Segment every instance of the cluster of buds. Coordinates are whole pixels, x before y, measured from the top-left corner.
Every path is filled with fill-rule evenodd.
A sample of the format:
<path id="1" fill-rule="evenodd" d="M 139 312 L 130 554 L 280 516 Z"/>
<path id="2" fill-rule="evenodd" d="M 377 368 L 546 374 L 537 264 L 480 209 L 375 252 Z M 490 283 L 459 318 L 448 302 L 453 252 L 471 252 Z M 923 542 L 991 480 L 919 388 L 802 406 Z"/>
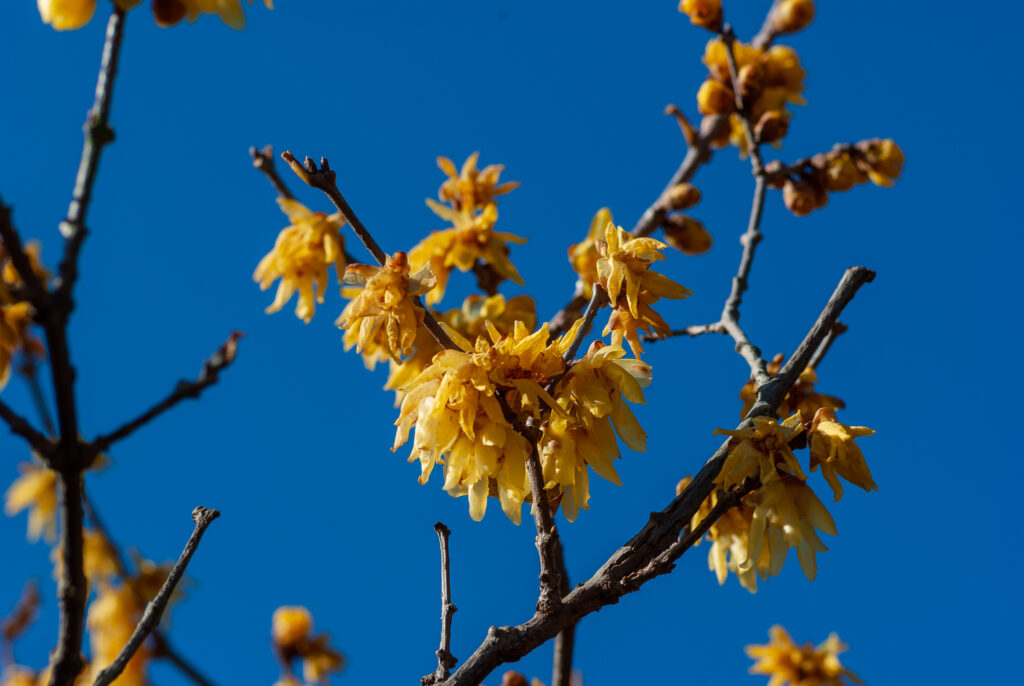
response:
<path id="1" fill-rule="evenodd" d="M 711 249 L 712 237 L 700 221 L 682 212 L 695 206 L 701 199 L 700 191 L 690 183 L 684 182 L 670 188 L 663 197 L 664 208 L 668 211 L 662 221 L 662 226 L 666 243 L 687 255 L 701 254 Z"/>
<path id="2" fill-rule="evenodd" d="M 870 182 L 883 187 L 890 187 L 901 173 L 905 155 L 892 139 L 871 139 L 852 144 L 837 145 L 831 152 L 816 155 L 788 166 L 776 161 L 768 164 L 765 169 L 769 185 L 783 191 L 783 200 L 787 208 L 797 216 L 804 216 L 828 203 L 828 192 L 840 192 L 849 190 L 856 185 Z"/>
<path id="3" fill-rule="evenodd" d="M 769 16 L 768 25 L 772 35 L 797 32 L 808 26 L 813 19 L 815 11 L 813 0 L 778 0 L 774 5 Z M 680 0 L 678 8 L 681 13 L 686 14 L 694 25 L 702 27 L 714 32 L 721 32 L 723 24 L 723 13 L 721 0 Z"/>

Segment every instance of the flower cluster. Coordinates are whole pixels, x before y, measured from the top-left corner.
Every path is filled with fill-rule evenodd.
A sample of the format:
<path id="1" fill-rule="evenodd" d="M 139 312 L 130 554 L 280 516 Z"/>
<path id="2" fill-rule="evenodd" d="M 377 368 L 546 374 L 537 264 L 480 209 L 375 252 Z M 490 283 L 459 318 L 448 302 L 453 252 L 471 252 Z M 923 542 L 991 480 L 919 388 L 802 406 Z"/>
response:
<path id="1" fill-rule="evenodd" d="M 781 140 L 787 134 L 791 113 L 786 107 L 789 103 L 805 104 L 803 96 L 805 72 L 795 51 L 787 46 L 776 45 L 766 50 L 737 41 L 731 43 L 737 71 L 737 83 L 733 83 L 728 60 L 729 45 L 721 39 L 713 39 L 707 44 L 703 60 L 710 73 L 697 92 L 698 111 L 703 115 L 730 115 L 730 126 L 722 139 L 715 142 L 719 146 L 731 141 L 745 155 L 748 144 L 740 116 L 736 111 L 736 92 L 744 104 L 745 114 L 753 124 L 755 137 L 759 143 L 773 143 Z"/>
<path id="2" fill-rule="evenodd" d="M 527 439 L 510 424 L 499 397 L 512 413 L 540 419 L 542 407 L 555 408 L 555 401 L 544 388 L 552 379 L 566 371 L 562 355 L 568 350 L 581 325 L 581 320 L 564 336 L 551 342 L 546 322 L 533 334 L 519 321 L 511 334 L 504 335 L 486 321 L 488 335 L 471 342 L 452 329 L 447 330 L 461 350 L 445 350 L 437 354 L 431 363 L 407 385 L 401 406 L 393 450 L 406 443 L 410 429 L 416 428 L 410 460 L 421 462 L 420 482 L 425 484 L 436 464 L 444 464 L 444 490 L 454 496 L 469 495 L 469 515 L 478 522 L 485 514 L 488 496 L 495 490 L 505 514 L 518 525 L 521 519 L 521 506 L 529 492 L 525 464 L 533 449 Z"/>
<path id="3" fill-rule="evenodd" d="M 283 606 L 276 609 L 272 617 L 272 639 L 274 652 L 282 666 L 284 674 L 275 686 L 302 686 L 304 680 L 306 684 L 326 684 L 329 674 L 339 672 L 343 669 L 345 661 L 344 656 L 329 645 L 330 639 L 327 634 L 312 635 L 313 619 L 308 609 L 301 606 Z M 297 659 L 301 662 L 303 681 L 298 680 L 293 669 L 293 664 Z"/>
<path id="4" fill-rule="evenodd" d="M 216 14 L 229 26 L 239 30 L 245 27 L 245 14 L 240 0 L 152 0 L 152 11 L 157 24 L 164 27 L 173 25 L 186 18 L 192 23 L 203 13 Z M 57 30 L 73 30 L 85 26 L 91 19 L 95 12 L 97 0 L 36 0 L 42 21 Z M 127 10 L 141 4 L 142 0 L 112 0 L 121 10 Z M 273 0 L 263 0 L 268 9 L 273 9 Z"/>
<path id="5" fill-rule="evenodd" d="M 833 633 L 823 642 L 816 647 L 808 642 L 801 646 L 796 645 L 784 628 L 777 625 L 770 629 L 770 643 L 761 645 L 750 645 L 745 648 L 748 656 L 756 661 L 750 669 L 750 673 L 770 676 L 769 686 L 845 686 L 849 681 L 858 684 L 864 683 L 855 674 L 842 666 L 838 656 L 848 648 L 840 642 L 837 634 Z"/>
<path id="6" fill-rule="evenodd" d="M 671 327 L 650 306 L 661 298 L 681 299 L 692 295 L 692 291 L 649 268 L 654 261 L 663 260 L 664 256 L 660 251 L 668 246 L 660 241 L 647 237 L 636 237 L 610 222 L 604 229 L 604 240 L 595 241 L 599 258 L 596 264 L 598 281 L 607 293 L 612 307 L 612 312 L 603 334 L 611 334 L 612 345 L 621 345 L 624 338 L 637 358 L 643 350 L 639 340 L 638 330 L 664 337 L 670 333 Z"/>
<path id="7" fill-rule="evenodd" d="M 464 272 L 471 270 L 480 262 L 492 268 L 499 277 L 522 284 L 523 280 L 508 257 L 508 243 L 525 243 L 524 239 L 509 233 L 494 231 L 498 216 L 495 197 L 513 190 L 518 183 L 497 184 L 503 166 L 492 165 L 479 172 L 476 168 L 477 153 L 473 153 L 464 165 L 460 174 L 456 174 L 454 165 L 449 159 L 442 157 L 438 160 L 439 167 L 450 177 L 441 185 L 438 195 L 446 205 L 428 198 L 426 203 L 436 215 L 453 225 L 446 229 L 433 232 L 409 251 L 409 261 L 414 270 L 429 265 L 437 278 L 437 284 L 426 296 L 427 305 L 437 304 L 443 297 L 449 276 L 454 269 Z"/>
<path id="8" fill-rule="evenodd" d="M 589 493 L 588 467 L 600 476 L 617 485 L 622 485 L 612 461 L 621 456 L 615 434 L 633 451 L 646 452 L 646 434 L 625 402 L 645 403 L 642 388 L 651 382 L 651 366 L 639 361 L 623 359 L 626 353 L 620 345 L 603 345 L 596 340 L 585 357 L 571 367 L 556 385 L 553 393 L 558 409 L 544 425 L 539 449 L 545 488 L 562 492 L 561 506 L 567 519 L 574 522 L 580 508 L 588 509 Z"/>
<path id="9" fill-rule="evenodd" d="M 766 166 L 770 186 L 782 190 L 784 203 L 791 212 L 798 216 L 804 216 L 826 204 L 829 192 L 840 192 L 850 190 L 853 186 L 870 181 L 878 186 L 889 187 L 900 176 L 905 157 L 899 146 L 890 139 L 870 139 L 851 145 L 841 145 L 827 153 L 819 154 L 789 167 L 775 161 Z"/>
<path id="10" fill-rule="evenodd" d="M 295 315 L 307 323 L 313 318 L 316 303 L 322 303 L 328 280 L 328 269 L 333 266 L 340 282 L 345 264 L 344 239 L 339 232 L 345 221 L 340 213 L 328 215 L 322 212 L 313 212 L 295 200 L 279 197 L 277 202 L 292 224 L 281 231 L 272 250 L 258 264 L 253 277 L 260 285 L 261 291 L 269 288 L 276 280 L 281 279 L 273 302 L 266 310 L 267 314 L 279 311 L 298 290 L 299 295 Z"/>
<path id="11" fill-rule="evenodd" d="M 411 275 L 406 254 L 399 251 L 386 259 L 385 266 L 380 268 L 361 264 L 348 265 L 344 278 L 346 283 L 364 286 L 345 308 L 337 322 L 338 327 L 347 331 L 343 338 L 346 350 L 356 345 L 357 351 L 365 356 L 385 355 L 400 365 L 401 357 L 413 354 L 417 331 L 424 321 L 425 311 L 416 301 L 415 297 L 428 291 L 437 283 L 428 266 Z"/>

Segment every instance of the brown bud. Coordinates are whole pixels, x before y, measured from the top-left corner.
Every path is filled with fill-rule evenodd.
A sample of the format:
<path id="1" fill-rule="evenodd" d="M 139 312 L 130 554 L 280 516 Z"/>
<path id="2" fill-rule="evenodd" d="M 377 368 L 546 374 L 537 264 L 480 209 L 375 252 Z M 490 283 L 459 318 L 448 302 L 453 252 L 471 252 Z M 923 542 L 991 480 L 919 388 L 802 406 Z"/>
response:
<path id="1" fill-rule="evenodd" d="M 701 200 L 701 193 L 696 187 L 691 184 L 685 182 L 676 185 L 671 188 L 667 195 L 667 203 L 669 208 L 673 210 L 683 210 L 694 206 Z"/>
<path id="2" fill-rule="evenodd" d="M 771 19 L 774 32 L 778 34 L 791 33 L 801 30 L 809 25 L 814 18 L 815 10 L 813 0 L 782 0 L 773 7 Z"/>
<path id="3" fill-rule="evenodd" d="M 503 676 L 501 686 L 529 686 L 525 676 L 517 672 L 511 671 L 507 671 Z"/>
<path id="4" fill-rule="evenodd" d="M 676 486 L 676 495 L 678 496 L 682 494 L 692 481 L 692 476 L 686 476 L 679 481 Z"/>
<path id="5" fill-rule="evenodd" d="M 745 103 L 751 103 L 759 97 L 765 85 L 765 69 L 760 63 L 754 62 L 746 65 L 741 68 L 738 73 L 738 86 L 739 92 Z"/>
<path id="6" fill-rule="evenodd" d="M 863 183 L 867 177 L 859 170 L 849 154 L 844 152 L 836 155 L 829 155 L 824 170 L 825 185 L 828 191 L 847 191 L 857 183 Z"/>
<path id="7" fill-rule="evenodd" d="M 703 253 L 708 251 L 712 244 L 712 238 L 701 222 L 688 216 L 680 214 L 668 217 L 663 224 L 665 240 L 668 244 L 687 255 L 694 255 Z"/>
<path id="8" fill-rule="evenodd" d="M 735 97 L 732 90 L 717 80 L 707 79 L 701 86 L 697 94 L 698 110 L 703 115 L 727 114 L 735 110 Z"/>
<path id="9" fill-rule="evenodd" d="M 153 0 L 152 9 L 157 25 L 164 27 L 171 26 L 181 21 L 184 17 L 187 11 L 186 3 L 182 0 Z"/>
<path id="10" fill-rule="evenodd" d="M 760 117 L 755 127 L 754 133 L 757 139 L 760 143 L 771 143 L 782 139 L 788 131 L 789 117 L 789 113 L 784 110 L 769 110 Z"/>
<path id="11" fill-rule="evenodd" d="M 785 206 L 793 213 L 798 216 L 805 216 L 818 207 L 818 195 L 812 186 L 803 179 L 795 181 L 791 179 L 787 180 L 783 188 L 783 198 Z"/>

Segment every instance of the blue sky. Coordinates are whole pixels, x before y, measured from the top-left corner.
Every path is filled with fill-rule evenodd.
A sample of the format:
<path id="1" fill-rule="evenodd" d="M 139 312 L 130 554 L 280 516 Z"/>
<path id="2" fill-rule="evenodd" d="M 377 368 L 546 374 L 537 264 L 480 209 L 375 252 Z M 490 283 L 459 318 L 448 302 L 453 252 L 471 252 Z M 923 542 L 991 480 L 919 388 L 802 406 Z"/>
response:
<path id="1" fill-rule="evenodd" d="M 372 375 L 343 350 L 333 322 L 343 303 L 334 291 L 308 327 L 285 312 L 263 315 L 273 293 L 260 292 L 250 275 L 284 223 L 267 182 L 248 162 L 250 144 L 330 158 L 347 198 L 386 250 L 406 249 L 439 224 L 423 204 L 441 181 L 436 154 L 460 160 L 476 149 L 524 185 L 501 203 L 500 228 L 531 239 L 511 254 L 528 287 L 505 286 L 505 294 L 531 293 L 547 317 L 570 295 L 574 278 L 563 255 L 604 204 L 628 227 L 659 192 L 685 151 L 675 124 L 661 114 L 669 101 L 693 114 L 706 33 L 689 25 L 670 1 L 636 3 L 455 0 L 438 3 L 279 1 L 273 13 L 252 5 L 246 30 L 233 32 L 213 17 L 161 31 L 143 9 L 130 14 L 112 117 L 118 140 L 103 155 L 71 332 L 84 434 L 107 431 L 191 375 L 233 329 L 246 332 L 237 361 L 216 387 L 116 446 L 111 467 L 87 481 L 116 538 L 158 560 L 175 558 L 191 529 L 189 514 L 197 503 L 223 510 L 189 568 L 195 584 L 170 620 L 174 642 L 219 683 L 272 683 L 278 674 L 269 647 L 269 615 L 280 604 L 306 604 L 351 660 L 339 683 L 413 683 L 434 667 L 439 607 L 435 520 L 453 529 L 454 655 L 466 658 L 492 625 L 527 619 L 537 592 L 532 527 L 514 527 L 495 509 L 479 525 L 435 482 L 420 487 L 403 451 L 391 454 L 393 410 L 381 370 Z M 852 646 L 843 661 L 870 683 L 996 681 L 1013 674 L 1022 592 L 1011 576 L 1022 558 L 1009 533 L 1016 512 L 1009 491 L 1023 476 L 1014 366 L 1022 328 L 1010 292 L 1022 245 L 1013 124 L 1022 99 L 1010 76 L 1016 57 L 1008 32 L 1023 16 L 1010 2 L 966 13 L 962 3 L 820 3 L 813 27 L 789 39 L 807 69 L 807 107 L 797 109 L 784 147 L 767 155 L 789 160 L 826 150 L 835 142 L 892 136 L 908 155 L 904 176 L 893 189 L 858 187 L 807 218 L 792 217 L 772 191 L 742 322 L 767 355 L 794 349 L 848 265 L 863 264 L 879 272 L 842 316 L 850 327 L 821 368 L 819 389 L 845 399 L 844 421 L 877 429 L 862 445 L 881 491 L 869 495 L 853 487 L 832 510 L 841 534 L 818 559 L 818 579 L 808 583 L 794 559 L 752 597 L 732 578 L 720 589 L 706 566 L 706 544 L 684 557 L 677 571 L 581 622 L 576 656 L 588 686 L 628 683 L 750 683 L 743 645 L 766 640 L 770 625 L 783 623 L 799 641 L 821 641 L 833 630 Z M 100 18 L 81 31 L 60 35 L 40 23 L 32 1 L 0 4 L 4 150 L 0 191 L 24 235 L 39 238 L 52 265 L 81 146 L 81 122 L 91 101 L 103 30 Z M 593 480 L 592 509 L 563 531 L 571 577 L 581 580 L 671 498 L 676 480 L 697 470 L 719 442 L 711 430 L 735 425 L 747 367 L 724 338 L 705 337 L 649 347 L 656 379 L 637 415 L 650 436 L 647 454 L 626 454 L 619 468 L 624 488 Z M 700 258 L 671 254 L 664 270 L 696 294 L 662 311 L 677 326 L 714 320 L 737 264 L 752 184 L 747 164 L 725 149 L 695 179 L 705 198 L 693 212 L 715 236 L 714 249 Z M 12 606 L 26 578 L 42 577 L 46 598 L 41 620 L 18 647 L 21 662 L 41 666 L 57 632 L 47 547 L 24 543 L 24 516 L 0 519 L 0 609 Z M 725 4 L 741 38 L 756 32 L 768 2 Z M 27 453 L 15 437 L 0 436 L 0 482 L 10 482 Z M 550 645 L 523 660 L 520 670 L 549 680 Z M 16 378 L 4 391 L 4 401 L 30 412 L 27 394 Z M 303 203 L 328 210 L 325 199 L 292 183 Z M 454 307 L 470 278 L 456 276 L 445 306 Z M 186 682 L 161 665 L 152 679 L 163 686 Z"/>

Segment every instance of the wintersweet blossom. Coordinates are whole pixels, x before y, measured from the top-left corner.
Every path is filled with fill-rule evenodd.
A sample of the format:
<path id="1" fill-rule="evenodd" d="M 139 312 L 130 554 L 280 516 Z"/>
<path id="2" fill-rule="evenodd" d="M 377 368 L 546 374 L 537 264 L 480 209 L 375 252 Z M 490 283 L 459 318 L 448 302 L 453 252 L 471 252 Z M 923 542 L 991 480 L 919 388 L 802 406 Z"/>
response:
<path id="1" fill-rule="evenodd" d="M 780 419 L 798 412 L 804 421 L 810 421 L 820 407 L 836 410 L 846 407 L 844 401 L 837 397 L 817 392 L 814 384 L 819 382 L 813 367 L 806 367 L 781 402 L 776 413 Z M 756 403 L 757 383 L 753 380 L 748 380 L 741 389 L 739 396 L 743 404 L 740 413 L 742 419 Z M 785 358 L 781 353 L 774 356 L 765 369 L 771 377 L 777 376 Z"/>
<path id="2" fill-rule="evenodd" d="M 546 323 L 533 334 L 520 322 L 510 335 L 502 335 L 491 325 L 487 325 L 488 337 L 480 336 L 472 343 L 453 329 L 447 331 L 461 350 L 444 350 L 404 389 L 406 394 L 401 405 L 393 451 L 407 442 L 410 430 L 415 429 L 410 461 L 419 461 L 421 466 L 420 483 L 426 483 L 436 463 L 444 466 L 444 490 L 453 496 L 468 495 L 470 516 L 478 521 L 484 517 L 488 497 L 494 487 L 505 514 L 518 525 L 521 518 L 521 506 L 529 492 L 525 464 L 532 451 L 531 445 L 509 422 L 498 399 L 500 391 L 511 411 L 540 419 L 542 407 L 554 408 L 556 403 L 543 387 L 566 369 L 562 357 L 579 331 L 580 319 L 564 336 L 549 343 L 550 334 Z"/>
<path id="3" fill-rule="evenodd" d="M 866 427 L 850 426 L 839 423 L 833 411 L 827 408 L 821 408 L 815 414 L 808 432 L 808 443 L 810 451 L 810 467 L 812 472 L 820 466 L 824 477 L 833 490 L 835 502 L 840 500 L 843 490 L 839 476 L 867 491 L 878 490 L 862 453 L 854 440 L 859 437 L 873 435 L 874 430 Z"/>
<path id="4" fill-rule="evenodd" d="M 489 165 L 481 170 L 477 167 L 479 152 L 474 152 L 465 161 L 460 171 L 456 170 L 455 164 L 449 158 L 442 156 L 437 157 L 437 165 L 448 177 L 439 188 L 438 195 L 441 202 L 450 202 L 456 210 L 466 207 L 482 208 L 494 202 L 495 197 L 508 193 L 520 186 L 520 182 L 514 181 L 499 184 L 499 177 L 505 169 L 504 165 Z"/>
<path id="5" fill-rule="evenodd" d="M 611 211 L 606 207 L 598 210 L 592 218 L 586 238 L 579 243 L 570 246 L 568 252 L 570 264 L 578 277 L 578 289 L 582 295 L 588 299 L 592 296 L 593 285 L 598 282 L 597 262 L 600 258 L 597 248 L 597 242 L 603 238 L 606 227 L 613 222 Z"/>
<path id="6" fill-rule="evenodd" d="M 754 511 L 753 507 L 742 504 L 726 511 L 709 529 L 705 536 L 711 543 L 708 555 L 708 568 L 715 573 L 719 585 L 724 585 L 729 572 L 735 574 L 742 587 L 752 593 L 756 593 L 758 576 L 765 578 L 768 574 L 771 557 L 771 540 L 764 546 L 752 565 L 740 566 L 750 558 L 750 531 Z M 691 527 L 696 527 L 707 517 L 718 502 L 717 492 L 713 492 L 703 502 L 691 521 Z"/>
<path id="7" fill-rule="evenodd" d="M 260 285 L 261 290 L 266 290 L 279 278 L 280 282 L 273 303 L 265 309 L 268 314 L 279 311 L 298 290 L 299 295 L 295 315 L 308 324 L 314 315 L 316 302 L 322 303 L 328 280 L 328 269 L 333 266 L 340 282 L 345 265 L 344 240 L 339 231 L 345 222 L 340 212 L 328 215 L 322 212 L 313 212 L 295 200 L 278 197 L 278 205 L 293 223 L 280 232 L 273 248 L 259 263 L 253 277 Z"/>
<path id="8" fill-rule="evenodd" d="M 415 300 L 416 296 L 428 292 L 437 282 L 427 265 L 411 276 L 406 254 L 400 251 L 386 258 L 384 267 L 356 264 L 346 266 L 344 279 L 346 283 L 364 286 L 357 296 L 347 305 L 336 323 L 339 328 L 346 330 L 344 340 L 346 351 L 355 345 L 359 354 L 372 347 L 378 347 L 396 362 L 412 353 L 417 331 L 424 321 L 425 311 Z"/>
<path id="9" fill-rule="evenodd" d="M 56 473 L 37 462 L 24 462 L 18 465 L 21 475 L 11 485 L 5 493 L 5 514 L 12 516 L 28 508 L 28 541 L 37 541 L 42 535 L 48 543 L 56 540 L 56 512 L 57 508 Z"/>
<path id="10" fill-rule="evenodd" d="M 715 429 L 714 433 L 733 437 L 729 452 L 714 482 L 722 488 L 730 488 L 738 484 L 748 477 L 758 475 L 763 485 L 778 478 L 778 467 L 800 479 L 806 478 L 789 445 L 790 440 L 804 429 L 799 413 L 795 414 L 781 423 L 769 417 L 754 417 L 746 427 L 735 430 Z"/>
<path id="11" fill-rule="evenodd" d="M 276 609 L 272 617 L 272 637 L 273 647 L 280 660 L 289 670 L 278 683 L 297 686 L 301 684 L 290 671 L 292 662 L 297 659 L 301 660 L 304 680 L 308 683 L 315 684 L 324 683 L 329 673 L 341 671 L 345 661 L 343 655 L 329 645 L 330 639 L 327 634 L 312 636 L 313 618 L 308 609 L 301 606 L 283 606 Z"/>
<path id="12" fill-rule="evenodd" d="M 721 0 L 680 0 L 678 7 L 679 11 L 689 16 L 691 22 L 695 25 L 714 30 L 720 27 L 722 19 L 722 5 Z"/>
<path id="13" fill-rule="evenodd" d="M 618 345 L 603 345 L 596 340 L 585 357 L 574 364 L 558 382 L 552 394 L 561 412 L 553 412 L 543 428 L 539 449 L 546 489 L 561 489 L 563 511 L 569 521 L 574 521 L 580 509 L 588 509 L 589 493 L 588 467 L 600 476 L 617 485 L 623 485 L 612 463 L 620 456 L 616 434 L 631 450 L 646 452 L 646 435 L 626 403 L 645 403 L 641 388 L 651 383 L 651 366 L 634 359 L 624 359 L 626 352 Z"/>
<path id="14" fill-rule="evenodd" d="M 862 680 L 841 664 L 838 654 L 847 650 L 847 646 L 841 643 L 836 633 L 831 633 L 827 639 L 816 647 L 808 642 L 801 646 L 796 645 L 784 628 L 777 625 L 770 629 L 770 643 L 761 645 L 747 645 L 746 654 L 757 662 L 750 668 L 750 673 L 771 676 L 767 686 L 843 686 L 850 682 L 862 684 Z"/>

